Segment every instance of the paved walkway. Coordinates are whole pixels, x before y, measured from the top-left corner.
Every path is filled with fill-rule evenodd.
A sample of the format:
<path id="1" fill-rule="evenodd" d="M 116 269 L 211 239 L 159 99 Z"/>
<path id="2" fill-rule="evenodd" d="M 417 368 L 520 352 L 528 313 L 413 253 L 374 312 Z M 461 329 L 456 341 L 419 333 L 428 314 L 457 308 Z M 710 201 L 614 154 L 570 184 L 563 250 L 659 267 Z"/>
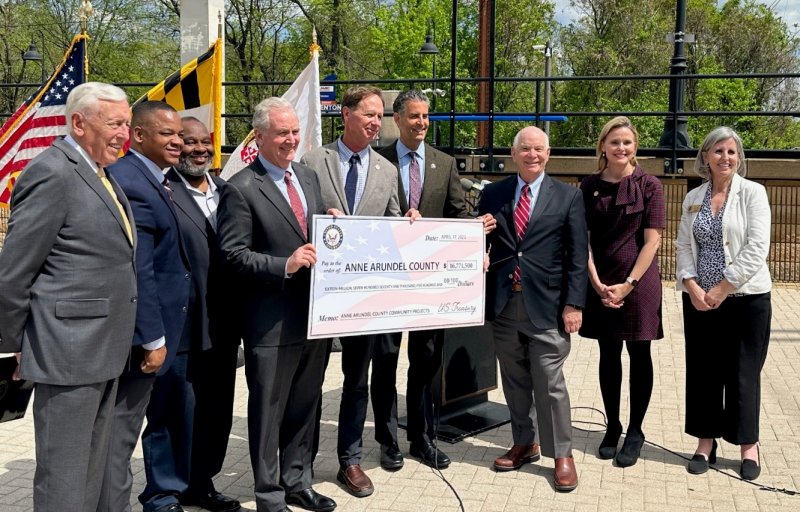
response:
<path id="1" fill-rule="evenodd" d="M 688 475 L 684 465 L 695 449 L 695 440 L 683 433 L 684 376 L 683 343 L 680 298 L 671 283 L 665 284 L 664 317 L 665 339 L 654 344 L 655 380 L 652 403 L 644 425 L 648 442 L 637 465 L 623 470 L 597 458 L 594 452 L 602 437 L 602 403 L 597 382 L 598 349 L 593 341 L 576 338 L 565 370 L 573 404 L 574 452 L 580 480 L 579 488 L 568 494 L 555 493 L 552 483 L 553 462 L 548 458 L 512 473 L 497 473 L 490 469 L 493 460 L 511 445 L 511 432 L 507 425 L 454 445 L 441 444 L 454 463 L 442 472 L 459 496 L 466 512 L 499 511 L 679 511 L 702 510 L 725 511 L 800 511 L 800 479 L 800 287 L 777 287 L 773 293 L 773 326 L 769 354 L 763 374 L 761 432 L 763 473 L 755 485 L 738 479 L 739 448 L 722 442 L 716 469 L 700 476 Z M 368 417 L 363 466 L 377 488 L 371 497 L 360 499 L 350 496 L 335 481 L 337 462 L 335 454 L 338 402 L 342 380 L 338 353 L 333 355 L 325 383 L 321 452 L 317 458 L 315 489 L 337 500 L 339 511 L 406 511 L 423 512 L 460 510 L 457 495 L 429 468 L 409 458 L 401 471 L 389 474 L 379 467 L 379 453 Z M 30 411 L 25 419 L 0 425 L 0 512 L 32 511 L 31 490 L 35 455 Z M 218 490 L 242 500 L 244 510 L 255 510 L 247 446 L 245 381 L 240 369 L 233 430 L 225 467 L 216 482 Z M 141 510 L 135 497 L 145 484 L 140 449 L 135 453 L 134 510 Z M 402 355 L 398 389 L 403 393 L 407 360 Z M 490 393 L 490 400 L 504 402 L 501 389 Z M 398 405 L 404 415 L 404 396 Z M 402 442 L 401 449 L 407 451 L 407 443 Z"/>

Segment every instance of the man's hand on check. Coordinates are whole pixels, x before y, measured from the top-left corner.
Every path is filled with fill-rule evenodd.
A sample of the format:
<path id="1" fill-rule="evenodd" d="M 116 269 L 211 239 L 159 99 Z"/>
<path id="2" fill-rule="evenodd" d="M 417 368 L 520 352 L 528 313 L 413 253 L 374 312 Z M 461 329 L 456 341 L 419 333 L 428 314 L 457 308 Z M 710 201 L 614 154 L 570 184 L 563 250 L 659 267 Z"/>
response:
<path id="1" fill-rule="evenodd" d="M 411 223 L 412 223 L 416 220 L 422 217 L 421 213 L 416 209 L 414 208 L 410 208 L 412 209 L 409 209 L 405 216 L 410 218 Z"/>
<path id="2" fill-rule="evenodd" d="M 494 218 L 492 214 L 487 213 L 479 217 L 483 222 L 484 230 L 485 235 L 487 235 L 496 228 L 496 224 L 497 222 L 495 218 Z"/>
<path id="3" fill-rule="evenodd" d="M 315 264 L 317 260 L 316 254 L 316 250 L 313 244 L 308 243 L 295 250 L 288 260 L 286 266 L 286 272 L 289 274 L 293 274 L 303 267 L 309 267 Z"/>
<path id="4" fill-rule="evenodd" d="M 335 208 L 331 208 L 327 210 L 327 214 L 336 217 L 341 217 L 345 216 L 345 214 L 339 210 Z"/>

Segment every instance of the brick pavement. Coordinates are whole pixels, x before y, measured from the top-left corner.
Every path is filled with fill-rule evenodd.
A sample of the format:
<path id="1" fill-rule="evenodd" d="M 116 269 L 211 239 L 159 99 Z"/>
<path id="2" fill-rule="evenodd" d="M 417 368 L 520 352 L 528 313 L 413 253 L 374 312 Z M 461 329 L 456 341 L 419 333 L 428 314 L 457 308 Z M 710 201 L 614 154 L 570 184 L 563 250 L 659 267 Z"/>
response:
<path id="1" fill-rule="evenodd" d="M 684 374 L 682 325 L 679 296 L 672 283 L 666 283 L 664 305 L 665 339 L 654 344 L 655 377 L 653 399 L 643 427 L 648 441 L 636 466 L 620 469 L 594 455 L 604 430 L 593 423 L 602 422 L 602 403 L 597 382 L 597 348 L 595 342 L 576 338 L 565 369 L 573 405 L 574 451 L 581 485 L 569 495 L 555 492 L 552 483 L 553 460 L 546 459 L 511 473 L 496 473 L 490 469 L 492 461 L 511 445 L 511 432 L 507 425 L 454 445 L 441 444 L 454 463 L 442 472 L 457 491 L 467 512 L 500 511 L 671 511 L 800 511 L 800 496 L 766 490 L 761 486 L 800 491 L 800 286 L 779 286 L 774 289 L 772 336 L 762 382 L 762 474 L 756 485 L 738 480 L 739 448 L 722 442 L 716 470 L 700 476 L 688 475 L 684 458 L 692 456 L 696 441 L 683 433 Z M 336 499 L 340 511 L 397 511 L 434 512 L 459 510 L 457 497 L 431 469 L 407 457 L 404 469 L 394 473 L 384 472 L 379 465 L 370 416 L 366 429 L 363 466 L 377 488 L 372 496 L 361 499 L 350 496 L 334 481 L 338 464 L 335 453 L 338 400 L 342 380 L 338 354 L 333 355 L 324 387 L 321 451 L 317 458 L 315 489 Z M 31 489 L 35 456 L 30 412 L 25 419 L 0 425 L 0 512 L 19 512 L 32 510 Z M 225 467 L 216 482 L 218 490 L 242 500 L 244 510 L 255 510 L 247 446 L 245 381 L 243 370 L 239 370 L 234 425 Z M 141 510 L 134 498 L 144 484 L 140 448 L 134 454 L 135 487 L 132 501 L 134 510 Z M 398 389 L 403 394 L 407 361 L 402 355 Z M 501 389 L 490 393 L 490 400 L 504 402 Z M 626 415 L 627 389 L 623 384 L 623 408 Z M 405 414 L 404 396 L 400 395 L 400 413 Z M 401 449 L 407 452 L 408 444 L 401 439 Z"/>

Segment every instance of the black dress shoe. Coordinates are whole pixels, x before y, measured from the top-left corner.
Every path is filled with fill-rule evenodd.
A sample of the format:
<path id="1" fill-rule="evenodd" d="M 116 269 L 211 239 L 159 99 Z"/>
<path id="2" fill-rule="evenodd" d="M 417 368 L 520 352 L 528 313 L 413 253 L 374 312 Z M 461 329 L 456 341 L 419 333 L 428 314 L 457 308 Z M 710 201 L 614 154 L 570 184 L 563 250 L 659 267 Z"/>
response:
<path id="1" fill-rule="evenodd" d="M 180 504 L 178 503 L 171 503 L 173 504 L 166 505 L 155 510 L 155 512 L 184 512 L 184 510 Z"/>
<path id="2" fill-rule="evenodd" d="M 702 454 L 696 453 L 692 458 L 687 466 L 687 471 L 691 474 L 695 474 L 697 475 L 706 473 L 709 468 L 709 464 L 713 464 L 716 463 L 716 457 L 717 443 L 714 438 L 712 445 L 712 449 L 708 457 Z"/>
<path id="3" fill-rule="evenodd" d="M 401 469 L 404 464 L 404 459 L 402 454 L 397 445 L 381 445 L 380 450 L 380 464 L 383 469 L 389 471 L 395 471 Z"/>
<path id="4" fill-rule="evenodd" d="M 750 459 L 743 459 L 741 465 L 740 470 L 740 474 L 742 479 L 750 481 L 755 480 L 760 474 L 760 447 L 757 446 L 758 454 L 758 461 Z"/>
<path id="5" fill-rule="evenodd" d="M 436 448 L 432 443 L 425 441 L 421 442 L 412 442 L 410 446 L 410 455 L 419 459 L 425 464 L 433 468 L 444 469 L 450 465 L 451 461 L 449 457 L 441 451 Z"/>
<path id="6" fill-rule="evenodd" d="M 629 467 L 634 465 L 638 460 L 642 448 L 645 441 L 645 435 L 640 431 L 629 432 L 626 435 L 625 440 L 621 449 L 617 455 L 615 461 L 618 467 Z"/>
<path id="7" fill-rule="evenodd" d="M 183 505 L 192 506 L 197 506 L 212 512 L 234 512 L 240 510 L 241 506 L 238 500 L 228 497 L 216 491 L 212 491 L 204 495 L 188 494 L 181 497 L 180 501 Z"/>
<path id="8" fill-rule="evenodd" d="M 304 509 L 316 512 L 329 512 L 334 510 L 337 506 L 335 501 L 316 492 L 313 488 L 310 487 L 301 491 L 286 494 L 285 500 L 287 504 L 297 505 Z"/>
<path id="9" fill-rule="evenodd" d="M 613 459 L 616 455 L 617 451 L 617 445 L 622 433 L 622 425 L 618 421 L 615 425 L 609 424 L 605 435 L 598 448 L 598 456 L 600 459 L 607 460 Z"/>

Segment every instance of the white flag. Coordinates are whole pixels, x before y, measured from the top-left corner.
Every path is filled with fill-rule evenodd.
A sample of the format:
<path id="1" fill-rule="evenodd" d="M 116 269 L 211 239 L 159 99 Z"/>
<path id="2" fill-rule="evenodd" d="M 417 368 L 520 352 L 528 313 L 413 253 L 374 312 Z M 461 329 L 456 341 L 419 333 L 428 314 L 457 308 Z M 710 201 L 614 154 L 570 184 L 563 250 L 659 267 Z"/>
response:
<path id="1" fill-rule="evenodd" d="M 322 124 L 320 98 L 320 80 L 319 75 L 318 52 L 314 51 L 310 62 L 282 97 L 293 105 L 298 117 L 300 126 L 300 143 L 296 151 L 295 159 L 298 160 L 307 152 L 322 145 Z M 221 177 L 227 180 L 256 159 L 258 151 L 253 130 L 234 151 L 229 158 L 221 173 Z"/>

